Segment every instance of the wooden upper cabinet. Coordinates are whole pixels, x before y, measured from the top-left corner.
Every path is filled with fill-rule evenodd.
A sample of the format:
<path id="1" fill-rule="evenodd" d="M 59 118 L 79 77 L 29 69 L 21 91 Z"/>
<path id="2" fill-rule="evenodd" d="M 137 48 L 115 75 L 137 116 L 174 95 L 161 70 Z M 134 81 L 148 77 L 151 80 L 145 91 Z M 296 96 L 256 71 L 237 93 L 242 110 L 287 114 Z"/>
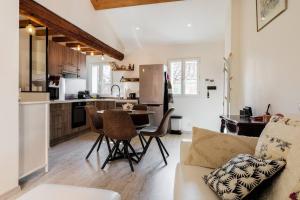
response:
<path id="1" fill-rule="evenodd" d="M 49 42 L 49 46 L 48 65 L 49 74 L 52 75 L 57 75 L 61 74 L 61 70 L 63 57 L 63 50 L 62 46 L 54 42 L 50 41 Z"/>
<path id="2" fill-rule="evenodd" d="M 50 75 L 59 75 L 61 74 L 63 70 L 75 73 L 79 72 L 78 77 L 86 79 L 87 77 L 86 56 L 80 52 L 76 51 L 52 41 L 49 41 L 49 45 L 48 66 L 48 70 Z"/>
<path id="3" fill-rule="evenodd" d="M 81 53 L 79 53 L 78 59 L 79 57 L 78 61 L 79 77 L 85 79 L 87 79 L 87 72 L 86 59 L 86 55 L 85 55 Z"/>

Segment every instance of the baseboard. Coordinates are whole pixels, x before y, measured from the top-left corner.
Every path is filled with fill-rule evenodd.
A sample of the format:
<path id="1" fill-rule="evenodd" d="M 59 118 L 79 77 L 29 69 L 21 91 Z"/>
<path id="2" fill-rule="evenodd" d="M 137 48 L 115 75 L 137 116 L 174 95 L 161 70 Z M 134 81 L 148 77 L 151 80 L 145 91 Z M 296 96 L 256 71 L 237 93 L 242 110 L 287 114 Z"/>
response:
<path id="1" fill-rule="evenodd" d="M 1 195 L 0 196 L 0 200 L 5 200 L 11 197 L 21 191 L 21 190 L 20 186 L 18 186 L 5 193 Z"/>

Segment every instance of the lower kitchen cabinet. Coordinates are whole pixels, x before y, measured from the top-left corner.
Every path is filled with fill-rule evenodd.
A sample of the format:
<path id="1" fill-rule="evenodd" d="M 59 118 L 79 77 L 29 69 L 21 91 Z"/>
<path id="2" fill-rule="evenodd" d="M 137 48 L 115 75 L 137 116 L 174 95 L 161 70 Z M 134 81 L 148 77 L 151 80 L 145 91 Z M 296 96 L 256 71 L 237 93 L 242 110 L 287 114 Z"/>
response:
<path id="1" fill-rule="evenodd" d="M 50 107 L 50 146 L 53 146 L 62 142 L 69 140 L 82 134 L 87 130 L 89 129 L 89 125 L 88 116 L 86 120 L 86 125 L 80 127 L 74 128 L 72 128 L 72 103 L 58 103 L 56 104 L 51 104 Z M 96 105 L 97 109 L 100 110 L 104 110 L 115 109 L 116 105 L 114 101 L 102 101 L 96 102 L 90 101 L 92 102 L 87 102 L 86 105 Z"/>

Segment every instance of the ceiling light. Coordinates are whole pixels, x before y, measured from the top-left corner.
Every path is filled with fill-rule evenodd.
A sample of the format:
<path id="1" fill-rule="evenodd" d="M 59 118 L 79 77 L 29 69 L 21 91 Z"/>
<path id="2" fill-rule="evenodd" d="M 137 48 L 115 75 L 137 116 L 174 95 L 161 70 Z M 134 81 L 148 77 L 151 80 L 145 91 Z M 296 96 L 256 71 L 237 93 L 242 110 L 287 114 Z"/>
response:
<path id="1" fill-rule="evenodd" d="M 27 32 L 31 35 L 34 35 L 35 33 L 35 28 L 30 22 L 26 27 Z"/>
<path id="2" fill-rule="evenodd" d="M 187 25 L 188 28 L 192 27 L 192 25 L 193 24 L 189 23 Z"/>
<path id="3" fill-rule="evenodd" d="M 91 52 L 90 55 L 93 56 L 94 56 L 94 52 Z"/>
<path id="4" fill-rule="evenodd" d="M 139 27 L 134 28 L 138 31 L 142 29 Z"/>
<path id="5" fill-rule="evenodd" d="M 101 59 L 103 62 L 105 60 L 104 55 L 105 54 L 102 54 Z"/>
<path id="6" fill-rule="evenodd" d="M 79 51 L 81 50 L 80 44 L 79 46 L 78 44 L 76 49 Z"/>

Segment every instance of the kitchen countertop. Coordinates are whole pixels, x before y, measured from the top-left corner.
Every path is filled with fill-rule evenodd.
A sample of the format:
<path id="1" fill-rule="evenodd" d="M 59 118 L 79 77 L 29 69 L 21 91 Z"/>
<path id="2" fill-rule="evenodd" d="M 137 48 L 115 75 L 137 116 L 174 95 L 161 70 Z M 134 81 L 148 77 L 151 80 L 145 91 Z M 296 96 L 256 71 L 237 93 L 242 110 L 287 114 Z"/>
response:
<path id="1" fill-rule="evenodd" d="M 134 99 L 136 100 L 128 99 L 118 99 L 108 98 L 106 99 L 81 99 L 65 100 L 54 100 L 50 101 L 50 104 L 54 104 L 67 103 L 84 102 L 105 102 L 110 101 L 118 103 L 127 103 L 125 102 L 132 103 L 138 103 L 138 100 Z"/>
<path id="2" fill-rule="evenodd" d="M 52 102 L 48 101 L 23 101 L 22 103 L 22 101 L 18 103 L 21 105 L 27 105 L 42 104 L 49 104 Z"/>

